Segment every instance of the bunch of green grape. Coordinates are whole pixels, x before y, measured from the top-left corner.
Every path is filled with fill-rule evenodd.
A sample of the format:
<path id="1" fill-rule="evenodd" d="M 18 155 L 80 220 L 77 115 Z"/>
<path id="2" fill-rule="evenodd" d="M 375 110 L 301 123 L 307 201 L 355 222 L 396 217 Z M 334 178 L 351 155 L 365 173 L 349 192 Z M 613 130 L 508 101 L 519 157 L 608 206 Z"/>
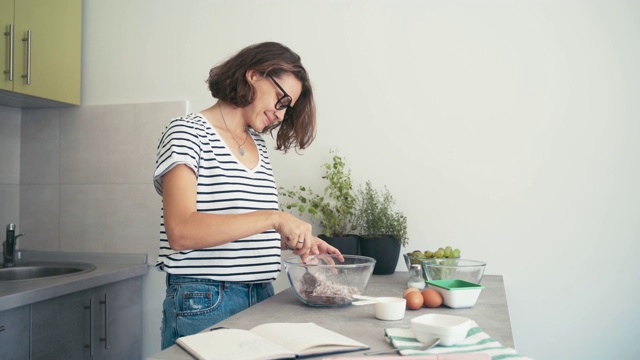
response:
<path id="1" fill-rule="evenodd" d="M 407 254 L 410 260 L 411 264 L 422 264 L 422 261 L 432 259 L 435 264 L 447 266 L 456 265 L 461 253 L 458 248 L 453 249 L 450 245 L 443 248 L 441 247 L 434 251 L 423 251 L 416 250 Z M 450 279 L 455 273 L 455 269 L 449 268 L 432 267 L 422 268 L 428 272 L 431 279 Z M 427 279 L 426 272 L 423 276 Z"/>
<path id="2" fill-rule="evenodd" d="M 424 252 L 425 256 L 428 258 L 459 258 L 461 253 L 459 249 L 458 248 L 454 249 L 451 248 L 451 246 L 447 246 L 444 248 L 440 247 L 439 249 L 434 252 L 432 252 L 428 250 Z"/>
<path id="3" fill-rule="evenodd" d="M 422 260 L 435 258 L 436 259 L 451 259 L 460 258 L 461 253 L 460 249 L 456 248 L 454 250 L 451 246 L 447 246 L 443 248 L 441 247 L 434 251 L 427 250 L 423 252 L 419 250 L 416 250 L 407 254 L 410 259 L 412 264 L 421 264 Z"/>

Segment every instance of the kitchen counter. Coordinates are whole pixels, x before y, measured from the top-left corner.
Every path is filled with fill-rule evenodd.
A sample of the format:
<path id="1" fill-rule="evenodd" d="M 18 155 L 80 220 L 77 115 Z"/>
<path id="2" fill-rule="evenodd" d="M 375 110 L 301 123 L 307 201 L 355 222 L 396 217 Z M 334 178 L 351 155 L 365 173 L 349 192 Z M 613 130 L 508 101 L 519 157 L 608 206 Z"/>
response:
<path id="1" fill-rule="evenodd" d="M 148 272 L 147 254 L 113 254 L 25 251 L 19 251 L 16 258 L 18 263 L 29 261 L 66 262 L 85 262 L 95 265 L 97 269 L 84 273 L 28 280 L 6 281 L 0 281 L 0 311 L 6 310 L 68 294 L 103 285 L 143 275 Z"/>
<path id="2" fill-rule="evenodd" d="M 351 306 L 332 308 L 316 308 L 305 305 L 297 299 L 293 291 L 289 288 L 262 302 L 211 327 L 222 326 L 232 328 L 249 329 L 260 324 L 272 322 L 312 322 L 366 344 L 374 350 L 383 349 L 390 349 L 390 345 L 384 340 L 384 327 L 410 327 L 410 319 L 428 313 L 437 313 L 463 316 L 472 319 L 487 333 L 504 346 L 514 347 L 514 343 L 503 280 L 501 275 L 485 275 L 481 282 L 485 286 L 475 306 L 468 309 L 451 309 L 444 306 L 433 309 L 423 308 L 415 311 L 407 310 L 404 319 L 396 321 L 384 321 L 376 319 L 373 314 L 373 306 Z M 393 296 L 400 297 L 406 288 L 408 272 L 397 272 L 391 275 L 373 275 L 365 294 L 369 296 Z M 148 358 L 150 360 L 189 360 L 193 358 L 178 346 L 174 345 Z M 344 354 L 344 356 L 362 355 L 362 351 Z"/>

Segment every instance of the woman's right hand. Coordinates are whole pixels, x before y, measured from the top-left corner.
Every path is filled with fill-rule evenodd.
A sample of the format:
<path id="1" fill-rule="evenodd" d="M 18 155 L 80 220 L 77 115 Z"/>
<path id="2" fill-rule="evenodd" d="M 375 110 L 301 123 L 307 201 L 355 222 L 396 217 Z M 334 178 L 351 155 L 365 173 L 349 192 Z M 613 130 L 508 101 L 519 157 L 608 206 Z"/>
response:
<path id="1" fill-rule="evenodd" d="M 293 251 L 296 255 L 300 255 L 303 259 L 312 254 L 318 254 L 319 252 L 315 241 L 316 237 L 312 235 L 312 225 L 304 221 L 299 219 L 292 215 L 284 212 L 279 212 L 278 222 L 274 228 L 280 234 L 282 244 Z"/>

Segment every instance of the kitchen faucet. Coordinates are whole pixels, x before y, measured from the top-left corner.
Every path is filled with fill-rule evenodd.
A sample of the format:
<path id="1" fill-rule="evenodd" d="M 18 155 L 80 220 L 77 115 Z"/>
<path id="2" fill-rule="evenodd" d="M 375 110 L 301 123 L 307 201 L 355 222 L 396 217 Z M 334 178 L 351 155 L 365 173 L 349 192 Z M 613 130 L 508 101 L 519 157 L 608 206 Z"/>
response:
<path id="1" fill-rule="evenodd" d="M 20 234 L 16 235 L 15 232 L 16 227 L 14 223 L 7 224 L 6 235 L 6 239 L 3 245 L 3 262 L 2 267 L 11 267 L 15 266 L 14 258 L 16 245 L 17 245 L 17 239 L 26 234 Z"/>

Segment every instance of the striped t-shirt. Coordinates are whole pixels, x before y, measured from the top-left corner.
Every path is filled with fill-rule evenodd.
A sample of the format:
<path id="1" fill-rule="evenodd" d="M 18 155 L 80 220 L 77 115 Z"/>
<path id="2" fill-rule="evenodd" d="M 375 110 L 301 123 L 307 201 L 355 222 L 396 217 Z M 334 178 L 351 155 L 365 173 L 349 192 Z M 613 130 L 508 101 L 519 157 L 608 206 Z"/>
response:
<path id="1" fill-rule="evenodd" d="M 193 170 L 197 177 L 197 212 L 224 214 L 237 214 L 260 210 L 278 210 L 277 189 L 268 155 L 266 144 L 260 135 L 252 129 L 248 131 L 257 146 L 259 157 L 258 165 L 253 169 L 249 169 L 239 162 L 213 127 L 201 114 L 191 114 L 171 120 L 162 135 L 158 147 L 154 184 L 157 192 L 162 196 L 162 176 L 176 165 L 185 164 Z M 156 267 L 171 274 L 211 279 L 221 281 L 248 282 L 267 282 L 275 279 L 281 268 L 280 236 L 275 230 L 271 230 L 221 245 L 208 248 L 179 251 L 172 250 L 169 245 L 162 215 L 161 214 L 160 235 L 160 249 Z"/>

